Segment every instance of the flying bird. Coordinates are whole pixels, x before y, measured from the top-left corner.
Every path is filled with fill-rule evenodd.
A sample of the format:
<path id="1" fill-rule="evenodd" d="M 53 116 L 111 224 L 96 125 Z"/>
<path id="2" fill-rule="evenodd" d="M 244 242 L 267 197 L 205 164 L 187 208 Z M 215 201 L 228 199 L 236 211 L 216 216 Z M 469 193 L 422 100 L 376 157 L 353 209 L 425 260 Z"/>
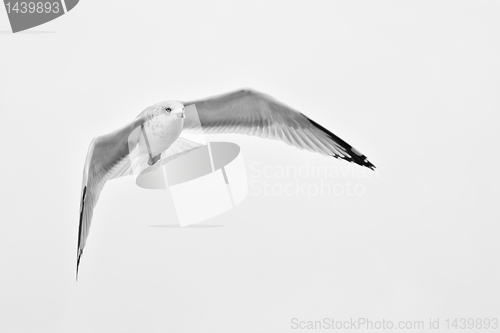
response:
<path id="1" fill-rule="evenodd" d="M 76 278 L 89 231 L 94 207 L 107 180 L 138 173 L 148 168 L 162 165 L 179 155 L 196 148 L 201 145 L 179 137 L 182 131 L 195 131 L 201 128 L 204 133 L 237 133 L 284 141 L 288 144 L 299 148 L 345 160 L 372 169 L 376 168 L 364 155 L 336 135 L 303 114 L 281 103 L 267 95 L 253 90 L 245 89 L 190 102 L 168 101 L 155 104 L 142 111 L 137 118 L 124 127 L 112 133 L 94 138 L 89 147 L 85 163 L 83 176 L 78 237 Z M 194 103 L 196 108 L 184 108 Z"/>

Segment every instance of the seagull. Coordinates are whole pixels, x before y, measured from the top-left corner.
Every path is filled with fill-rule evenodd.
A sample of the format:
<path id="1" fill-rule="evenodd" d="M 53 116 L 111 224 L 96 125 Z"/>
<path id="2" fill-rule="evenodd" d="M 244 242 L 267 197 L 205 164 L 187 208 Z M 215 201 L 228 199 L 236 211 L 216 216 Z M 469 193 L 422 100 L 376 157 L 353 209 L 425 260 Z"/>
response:
<path id="1" fill-rule="evenodd" d="M 91 141 L 85 161 L 82 186 L 78 236 L 76 278 L 90 228 L 93 212 L 106 181 L 116 178 L 139 173 L 149 168 L 157 168 L 178 156 L 197 148 L 199 144 L 180 137 L 183 130 L 194 132 L 201 130 L 205 133 L 236 133 L 283 141 L 298 148 L 345 160 L 373 170 L 375 166 L 361 153 L 336 135 L 303 114 L 285 105 L 266 94 L 249 89 L 244 89 L 191 102 L 169 101 L 161 102 L 148 107 L 140 113 L 136 119 L 122 128 L 109 134 L 96 137 Z M 196 108 L 184 108 L 194 104 Z"/>

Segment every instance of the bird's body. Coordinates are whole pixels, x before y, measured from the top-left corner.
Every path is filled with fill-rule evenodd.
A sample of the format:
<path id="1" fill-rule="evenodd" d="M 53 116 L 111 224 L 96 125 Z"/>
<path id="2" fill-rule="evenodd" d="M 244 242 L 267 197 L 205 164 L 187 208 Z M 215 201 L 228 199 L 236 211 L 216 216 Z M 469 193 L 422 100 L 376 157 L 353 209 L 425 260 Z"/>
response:
<path id="1" fill-rule="evenodd" d="M 251 90 L 242 90 L 197 101 L 184 103 L 177 101 L 160 102 L 145 109 L 136 119 L 126 126 L 112 133 L 95 138 L 90 145 L 85 164 L 81 196 L 80 217 L 77 254 L 77 275 L 80 261 L 89 231 L 94 208 L 106 181 L 111 179 L 141 172 L 152 165 L 166 163 L 178 153 L 186 152 L 200 145 L 178 137 L 183 130 L 193 131 L 201 129 L 209 133 L 237 133 L 284 141 L 288 144 L 299 148 L 343 159 L 373 169 L 374 165 L 362 154 L 336 135 L 303 114 L 288 107 L 268 96 Z M 184 106 L 193 105 L 197 107 L 185 112 Z"/>
<path id="2" fill-rule="evenodd" d="M 160 154 L 169 148 L 177 139 L 182 132 L 184 120 L 184 107 L 181 102 L 173 101 L 167 101 L 165 102 L 158 103 L 144 110 L 138 117 L 146 117 L 147 120 L 143 123 L 142 129 L 145 135 L 141 135 L 139 139 L 139 146 L 142 152 L 147 148 L 146 137 L 152 154 L 156 155 Z M 170 113 L 165 112 L 166 109 L 171 109 Z"/>

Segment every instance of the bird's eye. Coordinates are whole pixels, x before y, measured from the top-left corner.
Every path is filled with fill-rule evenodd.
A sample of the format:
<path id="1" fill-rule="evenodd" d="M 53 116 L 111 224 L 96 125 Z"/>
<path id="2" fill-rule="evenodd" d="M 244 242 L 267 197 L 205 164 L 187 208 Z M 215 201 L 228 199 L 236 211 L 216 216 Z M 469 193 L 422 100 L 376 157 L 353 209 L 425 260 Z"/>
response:
<path id="1" fill-rule="evenodd" d="M 171 112 L 171 108 L 167 108 L 165 109 L 169 114 Z"/>

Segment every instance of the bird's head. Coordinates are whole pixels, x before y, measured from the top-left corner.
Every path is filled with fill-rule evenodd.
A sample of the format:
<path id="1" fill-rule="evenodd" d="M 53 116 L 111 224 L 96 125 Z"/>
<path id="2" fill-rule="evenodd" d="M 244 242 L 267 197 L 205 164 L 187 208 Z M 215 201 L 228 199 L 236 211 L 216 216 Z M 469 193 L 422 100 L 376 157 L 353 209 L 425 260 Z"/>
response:
<path id="1" fill-rule="evenodd" d="M 159 114 L 170 116 L 174 116 L 176 117 L 183 118 L 185 117 L 184 112 L 184 106 L 181 102 L 177 101 L 163 101 L 165 102 L 161 102 L 156 105 L 156 109 Z"/>
<path id="2" fill-rule="evenodd" d="M 184 123 L 184 106 L 181 102 L 175 101 L 166 101 L 157 103 L 146 108 L 140 115 L 145 124 L 148 133 L 152 134 L 158 137 L 163 137 L 171 135 L 179 135 Z"/>

